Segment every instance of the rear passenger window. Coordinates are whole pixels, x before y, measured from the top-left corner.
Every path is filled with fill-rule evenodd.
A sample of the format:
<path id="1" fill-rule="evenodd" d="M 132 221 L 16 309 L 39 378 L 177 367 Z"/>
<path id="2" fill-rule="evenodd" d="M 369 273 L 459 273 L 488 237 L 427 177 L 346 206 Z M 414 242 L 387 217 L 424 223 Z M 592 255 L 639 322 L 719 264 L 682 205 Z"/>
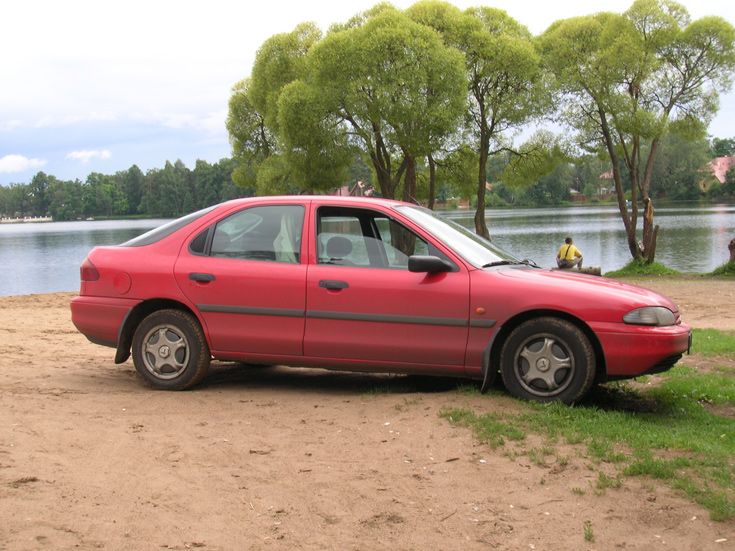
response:
<path id="1" fill-rule="evenodd" d="M 299 257 L 304 214 L 304 207 L 297 205 L 271 206 L 254 207 L 240 211 L 217 223 L 212 240 L 210 251 L 210 256 L 252 260 L 299 263 Z"/>

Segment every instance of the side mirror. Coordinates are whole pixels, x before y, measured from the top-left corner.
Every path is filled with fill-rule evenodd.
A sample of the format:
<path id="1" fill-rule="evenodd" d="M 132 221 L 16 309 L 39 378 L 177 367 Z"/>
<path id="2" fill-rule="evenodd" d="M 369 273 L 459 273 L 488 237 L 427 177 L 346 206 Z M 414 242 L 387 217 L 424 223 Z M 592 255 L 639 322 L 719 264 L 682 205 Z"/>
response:
<path id="1" fill-rule="evenodd" d="M 408 258 L 408 269 L 410 272 L 425 273 L 435 273 L 453 271 L 454 267 L 451 263 L 446 260 L 433 256 L 413 255 Z"/>

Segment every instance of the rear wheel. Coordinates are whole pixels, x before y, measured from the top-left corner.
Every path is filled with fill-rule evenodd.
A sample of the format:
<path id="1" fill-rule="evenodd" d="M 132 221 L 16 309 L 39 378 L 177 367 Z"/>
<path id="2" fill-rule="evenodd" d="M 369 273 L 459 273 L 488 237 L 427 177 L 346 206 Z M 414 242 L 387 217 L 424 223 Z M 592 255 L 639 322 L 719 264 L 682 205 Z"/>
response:
<path id="1" fill-rule="evenodd" d="M 524 322 L 511 332 L 504 344 L 501 354 L 501 371 L 504 384 L 509 392 L 519 398 L 544 402 L 555 401 L 570 403 L 577 401 L 592 387 L 595 375 L 595 355 L 589 340 L 582 330 L 570 322 L 553 317 L 541 317 Z"/>
<path id="2" fill-rule="evenodd" d="M 197 320 L 190 314 L 177 310 L 161 310 L 148 315 L 140 324 L 133 335 L 132 354 L 135 368 L 151 387 L 158 389 L 169 390 L 181 390 L 196 385 L 206 375 L 210 362 L 210 353 L 202 330 Z"/>

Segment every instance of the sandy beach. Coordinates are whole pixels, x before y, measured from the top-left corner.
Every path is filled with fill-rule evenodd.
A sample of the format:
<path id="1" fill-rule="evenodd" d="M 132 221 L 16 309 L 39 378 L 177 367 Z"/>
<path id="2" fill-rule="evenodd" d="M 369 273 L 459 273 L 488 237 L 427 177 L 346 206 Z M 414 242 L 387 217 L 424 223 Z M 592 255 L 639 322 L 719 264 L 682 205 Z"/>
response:
<path id="1" fill-rule="evenodd" d="M 625 478 L 622 488 L 581 495 L 574 488 L 591 488 L 604 465 L 591 468 L 581 449 L 565 448 L 569 463 L 541 466 L 478 443 L 468 429 L 454 427 L 439 415 L 446 408 L 468 407 L 478 412 L 517 410 L 519 403 L 497 390 L 485 396 L 455 392 L 456 383 L 281 367 L 259 368 L 217 364 L 200 387 L 183 393 L 155 392 L 144 386 L 130 362 L 114 365 L 114 350 L 90 344 L 71 324 L 68 304 L 72 293 L 0 298 L 0 550 L 71 549 L 527 549 L 726 549 L 735 542 L 735 522 L 713 522 L 702 508 L 651 479 Z M 692 279 L 645 280 L 639 283 L 670 296 L 681 308 L 684 320 L 694 326 L 735 330 L 735 281 Z M 594 526 L 595 543 L 583 540 L 584 522 Z"/>

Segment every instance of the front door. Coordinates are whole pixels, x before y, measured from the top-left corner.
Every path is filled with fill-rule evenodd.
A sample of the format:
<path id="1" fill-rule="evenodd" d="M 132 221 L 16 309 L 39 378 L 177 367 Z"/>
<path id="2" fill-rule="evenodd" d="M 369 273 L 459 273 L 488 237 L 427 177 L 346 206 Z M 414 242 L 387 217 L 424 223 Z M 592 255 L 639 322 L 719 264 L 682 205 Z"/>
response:
<path id="1" fill-rule="evenodd" d="M 328 206 L 315 207 L 313 230 L 316 246 L 307 276 L 306 325 L 304 343 L 304 355 L 312 357 L 335 358 L 375 363 L 463 366 L 468 333 L 469 277 L 465 268 L 455 262 L 455 271 L 432 274 L 408 272 L 408 256 L 415 254 L 425 254 L 447 257 L 434 246 L 416 234 L 390 214 L 371 209 Z"/>

